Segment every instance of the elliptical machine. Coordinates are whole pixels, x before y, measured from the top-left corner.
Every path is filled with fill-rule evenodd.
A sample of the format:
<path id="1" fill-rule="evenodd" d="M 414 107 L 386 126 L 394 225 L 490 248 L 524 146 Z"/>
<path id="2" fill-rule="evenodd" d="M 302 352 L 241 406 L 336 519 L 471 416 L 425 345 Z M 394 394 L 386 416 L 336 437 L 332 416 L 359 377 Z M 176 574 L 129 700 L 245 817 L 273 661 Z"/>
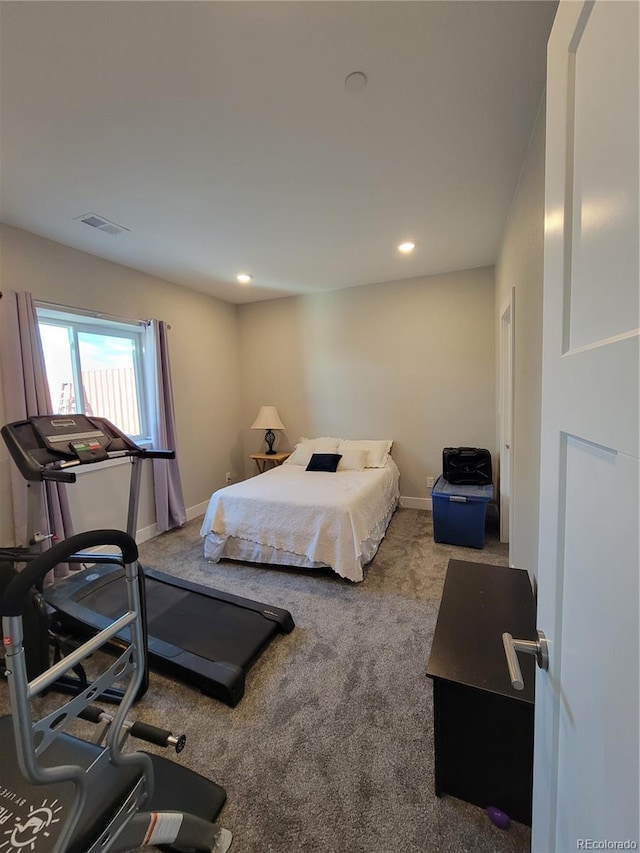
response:
<path id="1" fill-rule="evenodd" d="M 214 822 L 227 796 L 222 787 L 163 757 L 139 751 L 123 753 L 123 743 L 134 724 L 126 719 L 144 676 L 144 641 L 136 543 L 130 535 L 116 530 L 101 530 L 75 535 L 39 555 L 9 583 L 0 604 L 12 716 L 0 717 L 3 756 L 0 766 L 0 817 L 7 853 L 27 848 L 35 853 L 97 853 L 101 851 L 124 851 L 139 847 L 161 845 L 177 851 L 193 850 L 226 853 L 232 835 Z M 119 549 L 126 582 L 126 610 L 100 632 L 32 680 L 28 680 L 23 639 L 22 613 L 25 599 L 51 569 L 82 549 L 112 545 Z M 104 670 L 81 692 L 33 722 L 31 700 L 45 691 L 65 672 L 84 661 L 124 631 L 128 636 L 127 646 L 115 660 L 109 657 Z M 124 696 L 106 731 L 106 742 L 90 742 L 63 731 L 77 717 L 96 718 L 93 699 L 118 683 L 124 683 Z"/>

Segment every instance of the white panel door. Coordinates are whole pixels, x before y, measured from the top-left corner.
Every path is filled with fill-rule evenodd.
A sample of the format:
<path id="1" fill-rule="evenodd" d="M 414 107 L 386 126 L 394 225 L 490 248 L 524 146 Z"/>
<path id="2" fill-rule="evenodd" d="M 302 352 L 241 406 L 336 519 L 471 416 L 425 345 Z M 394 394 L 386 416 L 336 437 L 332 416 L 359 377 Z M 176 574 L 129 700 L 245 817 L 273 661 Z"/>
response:
<path id="1" fill-rule="evenodd" d="M 550 669 L 537 675 L 532 848 L 539 853 L 611 848 L 611 841 L 640 846 L 639 829 L 639 383 L 639 117 L 639 6 L 633 2 L 561 2 L 551 36 L 548 53 L 541 484 L 538 584 L 538 626 L 550 640 Z"/>

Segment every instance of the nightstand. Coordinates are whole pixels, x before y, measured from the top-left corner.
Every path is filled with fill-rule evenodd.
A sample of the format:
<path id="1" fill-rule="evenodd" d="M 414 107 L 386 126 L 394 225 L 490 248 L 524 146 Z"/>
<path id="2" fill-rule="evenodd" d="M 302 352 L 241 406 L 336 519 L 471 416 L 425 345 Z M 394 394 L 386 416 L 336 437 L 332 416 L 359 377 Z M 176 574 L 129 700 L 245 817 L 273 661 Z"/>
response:
<path id="1" fill-rule="evenodd" d="M 267 463 L 272 463 L 273 468 L 282 464 L 291 454 L 291 452 L 278 452 L 280 453 L 269 454 L 263 453 L 255 454 L 251 454 L 250 458 L 254 460 L 260 473 L 264 473 L 267 468 Z"/>

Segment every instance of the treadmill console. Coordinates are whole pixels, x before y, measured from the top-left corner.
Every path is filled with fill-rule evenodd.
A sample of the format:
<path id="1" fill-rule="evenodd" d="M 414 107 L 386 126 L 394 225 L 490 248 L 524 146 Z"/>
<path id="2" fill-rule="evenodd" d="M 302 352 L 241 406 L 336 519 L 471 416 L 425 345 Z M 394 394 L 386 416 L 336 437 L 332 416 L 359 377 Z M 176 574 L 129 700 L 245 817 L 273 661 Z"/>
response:
<path id="1" fill-rule="evenodd" d="M 26 420 L 4 425 L 1 432 L 13 459 L 25 479 L 29 481 L 42 480 L 44 472 L 76 465 L 96 463 L 112 457 L 125 455 L 136 456 L 144 455 L 144 451 L 107 419 L 79 414 L 54 416 L 48 415 L 31 417 Z"/>

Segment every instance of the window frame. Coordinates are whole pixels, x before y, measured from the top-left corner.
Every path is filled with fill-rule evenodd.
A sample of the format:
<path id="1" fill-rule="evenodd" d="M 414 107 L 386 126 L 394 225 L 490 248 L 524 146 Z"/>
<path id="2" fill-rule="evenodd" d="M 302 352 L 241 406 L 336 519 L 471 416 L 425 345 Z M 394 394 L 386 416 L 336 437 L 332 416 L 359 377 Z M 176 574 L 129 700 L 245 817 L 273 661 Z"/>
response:
<path id="1" fill-rule="evenodd" d="M 82 367 L 80 358 L 79 337 L 81 333 L 98 334 L 130 340 L 132 345 L 135 391 L 141 432 L 137 435 L 127 433 L 132 440 L 139 444 L 151 442 L 151 422 L 149 408 L 149 393 L 150 379 L 147 375 L 147 323 L 143 321 L 111 318 L 103 315 L 97 315 L 77 309 L 58 307 L 36 301 L 36 311 L 38 324 L 61 327 L 68 330 L 69 338 L 69 349 L 75 393 L 77 415 L 85 412 L 84 386 L 80 379 Z M 56 408 L 50 385 L 49 386 L 52 408 Z"/>

